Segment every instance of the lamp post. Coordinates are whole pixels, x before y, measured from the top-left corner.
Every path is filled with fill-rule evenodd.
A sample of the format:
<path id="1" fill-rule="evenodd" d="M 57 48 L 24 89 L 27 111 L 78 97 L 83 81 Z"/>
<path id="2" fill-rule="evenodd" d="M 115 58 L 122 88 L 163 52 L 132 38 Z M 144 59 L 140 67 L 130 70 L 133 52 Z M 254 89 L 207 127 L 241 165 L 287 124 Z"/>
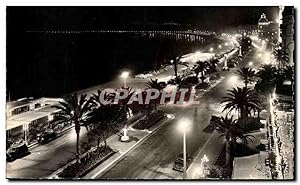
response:
<path id="1" fill-rule="evenodd" d="M 227 66 L 228 62 L 228 55 L 226 54 L 224 54 L 224 68 L 228 68 L 228 64 Z"/>
<path id="2" fill-rule="evenodd" d="M 121 136 L 121 141 L 125 142 L 128 141 L 129 141 L 129 136 L 127 134 L 128 129 L 126 123 L 125 126 L 123 129 L 123 136 Z M 124 88 L 126 88 L 127 77 L 128 78 L 130 74 L 128 71 L 123 71 L 125 72 L 122 72 L 120 77 L 124 80 Z M 126 111 L 126 108 L 125 109 Z"/>
<path id="3" fill-rule="evenodd" d="M 183 152 L 184 164 L 183 175 L 183 179 L 186 179 L 186 172 L 187 168 L 186 159 L 186 133 L 184 130 L 183 135 Z"/>
<path id="4" fill-rule="evenodd" d="M 186 179 L 187 175 L 186 170 L 187 172 L 187 167 L 186 150 L 186 133 L 189 129 L 191 124 L 191 121 L 188 119 L 184 118 L 179 121 L 179 125 L 178 129 L 183 132 L 183 179 Z"/>
<path id="5" fill-rule="evenodd" d="M 247 64 L 250 66 L 254 65 L 253 64 L 253 62 L 251 61 Z"/>
<path id="6" fill-rule="evenodd" d="M 237 56 L 242 56 L 242 46 L 239 46 L 239 55 Z"/>
<path id="7" fill-rule="evenodd" d="M 130 73 L 128 71 L 124 71 L 123 73 L 122 71 L 121 77 L 124 81 L 124 88 L 126 88 L 126 86 L 127 78 L 128 78 Z"/>

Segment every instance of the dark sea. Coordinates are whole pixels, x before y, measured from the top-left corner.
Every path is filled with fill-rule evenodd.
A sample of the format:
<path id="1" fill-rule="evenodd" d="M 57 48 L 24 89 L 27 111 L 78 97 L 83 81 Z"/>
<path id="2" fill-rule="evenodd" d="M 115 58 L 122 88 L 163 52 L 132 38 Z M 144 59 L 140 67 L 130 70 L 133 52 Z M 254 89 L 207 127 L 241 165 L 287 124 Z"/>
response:
<path id="1" fill-rule="evenodd" d="M 31 32 L 25 32 L 14 37 L 10 36 L 7 40 L 7 99 L 13 100 L 24 97 L 59 97 L 59 96 L 106 82 L 119 75 L 122 70 L 129 69 L 135 74 L 148 70 L 157 69 L 163 64 L 168 63 L 171 57 L 186 54 L 194 51 L 202 47 L 205 43 L 196 41 L 178 40 L 170 38 L 151 38 L 147 35 L 143 34 L 113 33 L 91 33 L 69 34 L 51 34 Z"/>

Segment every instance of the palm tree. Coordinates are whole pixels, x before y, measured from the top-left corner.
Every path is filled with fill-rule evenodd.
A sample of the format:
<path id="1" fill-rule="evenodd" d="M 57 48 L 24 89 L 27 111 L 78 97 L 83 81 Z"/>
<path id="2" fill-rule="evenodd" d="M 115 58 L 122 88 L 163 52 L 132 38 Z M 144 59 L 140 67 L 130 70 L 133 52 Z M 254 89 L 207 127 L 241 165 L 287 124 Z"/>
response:
<path id="1" fill-rule="evenodd" d="M 182 76 L 178 76 L 178 78 L 176 79 L 171 79 L 168 83 L 173 85 L 177 85 L 177 88 L 179 89 L 188 88 L 186 89 L 191 89 L 193 85 L 194 84 L 192 84 L 186 80 L 188 79 Z"/>
<path id="2" fill-rule="evenodd" d="M 216 130 L 216 131 L 220 133 L 220 136 L 218 137 L 224 137 L 226 142 L 226 148 L 225 146 L 226 156 L 226 166 L 227 168 L 231 168 L 232 166 L 232 147 L 236 142 L 237 139 L 241 139 L 241 140 L 246 142 L 247 144 L 247 139 L 252 139 L 249 137 L 253 137 L 253 136 L 245 134 L 244 130 L 240 127 L 239 127 L 237 123 L 238 122 L 237 120 L 233 120 L 233 116 L 232 116 L 229 118 L 227 114 L 226 117 L 223 117 L 215 119 L 212 120 L 211 123 L 214 127 Z M 228 173 L 227 176 L 229 175 Z"/>
<path id="3" fill-rule="evenodd" d="M 168 84 L 175 85 L 179 85 L 183 83 L 184 79 L 184 77 L 182 76 L 178 76 L 177 78 L 173 78 L 168 81 Z"/>
<path id="4" fill-rule="evenodd" d="M 93 93 L 91 99 L 91 103 L 93 104 L 93 108 L 95 108 L 99 107 L 103 105 L 103 102 L 101 100 L 101 95 L 103 92 L 104 91 L 98 90 L 97 89 L 97 93 Z M 115 96 L 115 94 L 114 93 L 104 92 L 104 94 L 102 98 L 103 98 L 104 101 L 109 101 L 114 100 Z"/>
<path id="5" fill-rule="evenodd" d="M 179 56 L 177 57 L 172 57 L 171 63 L 172 63 L 174 70 L 175 78 L 178 78 L 178 65 L 183 65 L 187 67 L 188 67 L 188 65 L 180 60 L 182 57 L 183 56 Z"/>
<path id="6" fill-rule="evenodd" d="M 126 113 L 127 114 L 131 113 L 130 112 L 130 109 L 132 109 L 135 107 L 131 104 L 128 104 L 129 100 L 130 102 L 130 97 L 134 95 L 135 91 L 132 87 L 122 87 L 121 89 L 122 91 L 122 89 L 127 91 L 128 93 L 128 94 L 127 98 L 121 99 L 119 100 L 118 105 L 122 107 Z M 124 93 L 121 91 L 120 91 L 120 93 Z"/>
<path id="7" fill-rule="evenodd" d="M 166 86 L 167 85 L 163 82 L 159 82 L 157 81 L 159 80 L 155 79 L 156 80 L 150 79 L 151 80 L 146 83 L 146 87 L 150 89 L 155 89 L 159 91 L 159 93 L 163 92 L 162 91 Z M 151 106 L 150 104 L 153 104 L 154 105 L 154 109 L 157 110 L 157 106 L 159 102 L 159 98 L 161 94 L 159 94 L 158 98 L 156 99 L 152 99 L 149 104 L 150 108 Z M 145 98 L 144 99 L 145 101 Z"/>
<path id="8" fill-rule="evenodd" d="M 119 92 L 116 89 L 116 92 L 112 93 L 105 93 L 104 95 L 104 99 L 106 100 L 110 100 L 114 99 L 116 95 L 115 93 L 120 93 L 121 93 L 121 97 L 124 92 L 124 90 L 128 92 L 128 96 L 124 99 L 120 99 L 117 104 L 115 104 L 103 105 L 100 100 L 100 97 L 101 91 L 98 91 L 98 93 L 93 95 L 93 96 L 92 100 L 94 105 L 96 105 L 96 110 L 94 110 L 91 114 L 90 118 L 90 122 L 102 124 L 102 125 L 97 126 L 99 131 L 99 129 L 103 131 L 103 128 L 107 128 L 111 130 L 116 130 L 112 128 L 114 128 L 116 125 L 118 129 L 122 121 L 124 128 L 124 136 L 127 135 L 127 119 L 129 115 L 132 110 L 137 111 L 138 109 L 138 111 L 142 110 L 140 105 L 134 102 L 131 104 L 127 103 L 129 102 L 131 97 L 134 96 L 135 91 L 130 87 L 122 87 Z M 101 134 L 104 138 L 105 132 Z M 102 123 L 103 121 L 104 119 L 107 123 Z M 100 113 L 104 111 L 104 114 Z M 108 116 L 107 118 L 104 116 Z M 106 142 L 106 140 L 103 141 Z"/>
<path id="9" fill-rule="evenodd" d="M 278 66 L 280 70 L 281 69 L 285 67 L 288 63 L 289 62 L 289 58 L 288 54 L 285 50 L 284 48 L 276 48 L 273 53 L 276 61 L 278 62 Z"/>
<path id="10" fill-rule="evenodd" d="M 160 91 L 160 92 L 165 88 L 165 84 L 162 82 L 158 82 L 158 79 L 149 79 L 151 80 L 146 83 L 146 87 L 150 89 L 156 89 Z"/>
<path id="11" fill-rule="evenodd" d="M 242 36 L 242 38 L 238 41 L 240 46 L 241 46 L 242 50 L 242 53 L 244 53 L 250 49 L 251 44 L 252 40 L 250 38 L 246 36 Z"/>
<path id="12" fill-rule="evenodd" d="M 243 81 L 245 85 L 246 89 L 247 87 L 247 85 L 253 83 L 254 81 L 254 79 L 256 75 L 256 73 L 254 69 L 245 67 L 243 67 L 237 71 L 237 73 Z"/>
<path id="13" fill-rule="evenodd" d="M 108 139 L 110 133 L 117 133 L 123 125 L 120 123 L 124 123 L 126 120 L 126 113 L 123 108 L 115 104 L 101 104 L 101 105 L 93 109 L 88 115 L 88 120 L 90 124 L 89 125 L 91 129 L 90 133 L 89 133 L 92 139 L 90 140 L 96 140 L 97 142 L 97 149 L 99 149 L 99 146 L 102 139 L 104 143 L 104 151 L 107 147 L 107 137 Z M 99 103 L 100 102 L 96 99 L 92 100 L 97 102 L 95 103 Z"/>
<path id="14" fill-rule="evenodd" d="M 257 74 L 258 77 L 263 81 L 274 81 L 276 78 L 278 71 L 277 69 L 270 64 L 265 64 L 267 65 L 262 65 L 261 68 Z"/>
<path id="15" fill-rule="evenodd" d="M 70 122 L 74 124 L 75 130 L 77 137 L 76 142 L 76 149 L 77 159 L 79 160 L 80 153 L 79 148 L 79 139 L 81 126 L 85 126 L 88 130 L 88 126 L 87 115 L 91 110 L 92 106 L 90 99 L 88 99 L 86 94 L 81 94 L 79 97 L 75 92 L 75 94 L 64 97 L 63 99 L 64 100 L 59 102 L 59 105 L 52 106 L 60 110 L 55 118 L 55 120 L 57 120 L 56 124 L 62 124 L 60 123 Z"/>
<path id="16" fill-rule="evenodd" d="M 202 62 L 204 61 L 198 61 L 194 67 L 194 69 L 193 70 L 198 78 L 199 74 L 200 73 L 201 73 L 201 77 L 200 77 L 203 84 L 205 79 L 204 73 L 209 69 L 209 65 L 206 61 Z"/>
<path id="17" fill-rule="evenodd" d="M 278 74 L 278 70 L 270 64 L 268 65 L 262 65 L 262 66 L 258 73 L 256 74 L 260 79 L 254 88 L 258 91 L 262 93 L 270 93 L 275 87 L 276 81 Z"/>
<path id="18" fill-rule="evenodd" d="M 208 72 L 212 73 L 217 72 L 217 68 L 219 61 L 217 58 L 214 58 L 208 61 L 209 68 Z"/>
<path id="19" fill-rule="evenodd" d="M 256 111 L 260 108 L 260 101 L 258 96 L 256 92 L 246 87 L 241 88 L 237 87 L 239 88 L 233 88 L 232 90 L 228 90 L 227 96 L 223 98 L 224 100 L 220 103 L 224 103 L 225 105 L 223 111 L 228 110 L 229 110 L 229 114 L 234 109 L 239 111 L 239 116 L 240 118 L 244 118 L 247 117 L 251 110 Z"/>

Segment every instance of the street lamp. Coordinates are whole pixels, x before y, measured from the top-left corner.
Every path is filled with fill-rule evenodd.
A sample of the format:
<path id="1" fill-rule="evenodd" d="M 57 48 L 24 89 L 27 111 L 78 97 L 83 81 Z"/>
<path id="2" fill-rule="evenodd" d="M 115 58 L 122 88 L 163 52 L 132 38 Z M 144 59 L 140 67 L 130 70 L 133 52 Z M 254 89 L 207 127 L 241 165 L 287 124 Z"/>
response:
<path id="1" fill-rule="evenodd" d="M 124 141 L 129 141 L 129 136 L 127 134 L 128 129 L 126 123 L 125 126 L 122 130 L 123 130 L 123 136 L 121 137 L 121 141 L 126 142 Z M 130 74 L 128 71 L 124 71 L 122 72 L 120 77 L 124 80 L 124 88 L 126 88 L 127 77 L 128 78 Z M 125 109 L 126 111 L 126 108 Z"/>
<path id="2" fill-rule="evenodd" d="M 218 48 L 221 49 L 222 47 L 222 45 L 218 45 Z"/>
<path id="3" fill-rule="evenodd" d="M 183 118 L 184 119 L 179 120 L 179 125 L 178 127 L 179 131 L 183 132 L 183 165 L 184 163 L 183 168 L 183 179 L 186 179 L 187 174 L 186 173 L 187 167 L 186 150 L 186 132 L 190 129 L 191 121 L 189 119 Z"/>
<path id="4" fill-rule="evenodd" d="M 239 55 L 237 56 L 242 56 L 242 46 L 240 44 L 239 49 Z"/>
<path id="5" fill-rule="evenodd" d="M 127 78 L 128 78 L 130 73 L 128 71 L 124 71 L 123 73 L 122 71 L 121 77 L 124 81 L 124 88 L 126 88 L 126 84 Z"/>
<path id="6" fill-rule="evenodd" d="M 259 53 L 258 56 L 260 59 L 262 57 L 262 53 Z"/>
<path id="7" fill-rule="evenodd" d="M 197 56 L 201 55 L 201 52 L 200 51 L 196 51 L 195 54 Z"/>
<path id="8" fill-rule="evenodd" d="M 201 162 L 204 163 L 209 162 L 209 160 L 207 156 L 207 155 L 204 154 L 203 158 L 201 158 Z"/>
<path id="9" fill-rule="evenodd" d="M 207 168 L 207 164 L 205 163 L 209 162 L 209 160 L 206 154 L 204 154 L 204 155 L 201 159 L 201 163 L 203 172 L 202 173 L 205 179 L 207 177 L 205 176 L 209 174 L 209 170 Z"/>
<path id="10" fill-rule="evenodd" d="M 233 84 L 234 84 L 238 82 L 239 78 L 239 77 L 235 75 L 230 77 L 229 76 L 228 81 Z"/>
<path id="11" fill-rule="evenodd" d="M 209 51 L 212 52 L 214 51 L 214 48 L 210 48 Z"/>

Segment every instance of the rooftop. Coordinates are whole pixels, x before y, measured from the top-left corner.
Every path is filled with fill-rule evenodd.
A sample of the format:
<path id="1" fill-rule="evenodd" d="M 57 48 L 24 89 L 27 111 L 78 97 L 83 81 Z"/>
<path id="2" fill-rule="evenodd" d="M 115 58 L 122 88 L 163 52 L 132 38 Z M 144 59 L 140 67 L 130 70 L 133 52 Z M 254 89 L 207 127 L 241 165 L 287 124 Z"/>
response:
<path id="1" fill-rule="evenodd" d="M 260 18 L 258 22 L 259 24 L 261 23 L 265 24 L 270 22 L 269 21 L 264 13 L 263 13 Z"/>
<path id="2" fill-rule="evenodd" d="M 8 109 L 14 108 L 17 107 L 24 105 L 29 104 L 33 102 L 33 99 L 31 98 L 23 98 L 21 99 L 9 102 L 6 103 Z"/>
<path id="3" fill-rule="evenodd" d="M 8 117 L 6 121 L 6 130 L 9 130 L 20 126 L 24 124 L 27 124 L 33 121 L 47 116 L 50 115 L 50 114 L 58 111 L 58 109 L 54 108 L 50 105 L 49 105 L 36 110 L 32 111 L 25 112 L 14 116 Z"/>

